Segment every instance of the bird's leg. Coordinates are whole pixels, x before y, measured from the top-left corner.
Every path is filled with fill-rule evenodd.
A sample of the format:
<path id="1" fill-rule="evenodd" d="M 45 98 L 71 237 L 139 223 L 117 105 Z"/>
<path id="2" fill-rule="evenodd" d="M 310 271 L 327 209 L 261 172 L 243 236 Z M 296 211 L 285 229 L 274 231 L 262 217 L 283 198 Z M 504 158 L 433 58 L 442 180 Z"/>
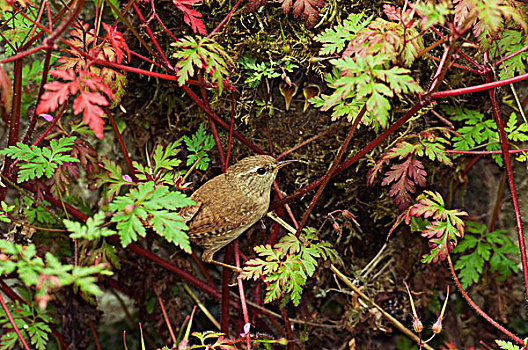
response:
<path id="1" fill-rule="evenodd" d="M 228 268 L 238 273 L 242 273 L 242 269 L 232 265 L 227 264 L 214 260 L 213 261 L 213 256 L 216 251 L 217 250 L 205 250 L 202 255 L 202 260 L 207 263 L 212 263 L 223 267 Z"/>

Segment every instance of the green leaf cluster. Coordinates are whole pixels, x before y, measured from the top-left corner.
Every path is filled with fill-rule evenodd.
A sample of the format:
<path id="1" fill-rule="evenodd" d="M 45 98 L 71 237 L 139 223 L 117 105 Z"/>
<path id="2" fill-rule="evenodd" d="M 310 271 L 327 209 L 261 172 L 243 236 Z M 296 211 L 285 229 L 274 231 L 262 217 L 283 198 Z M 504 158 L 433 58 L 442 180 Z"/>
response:
<path id="1" fill-rule="evenodd" d="M 170 191 L 167 186 L 157 186 L 152 182 L 147 182 L 130 191 L 127 195 L 117 197 L 109 204 L 109 211 L 115 212 L 110 221 L 116 223 L 117 232 L 120 236 L 122 245 L 125 246 L 134 241 L 138 240 L 138 236 L 146 237 L 146 227 L 151 227 L 156 233 L 167 240 L 179 246 L 187 252 L 191 251 L 187 234 L 183 230 L 187 229 L 182 218 L 175 210 L 187 206 L 196 204 L 192 200 L 180 192 L 176 191 Z"/>
<path id="2" fill-rule="evenodd" d="M 190 345 L 189 349 L 208 349 L 215 350 L 213 349 L 224 350 L 233 350 L 238 349 L 232 345 L 234 342 L 226 338 L 224 333 L 209 331 L 205 332 L 193 332 L 192 336 L 198 339 L 201 344 Z M 211 342 L 214 340 L 214 343 Z"/>
<path id="3" fill-rule="evenodd" d="M 28 340 L 33 349 L 46 350 L 51 330 L 48 324 L 51 322 L 51 317 L 42 310 L 33 306 L 16 301 L 12 304 L 8 304 L 7 307 L 15 323 L 25 340 Z M 3 308 L 0 308 L 0 325 L 5 331 L 0 340 L 0 349 L 14 349 L 18 343 L 21 349 L 22 345 L 16 333 L 13 329 L 10 321 Z"/>
<path id="4" fill-rule="evenodd" d="M 500 50 L 501 56 L 504 57 L 514 53 L 528 45 L 528 36 L 522 31 L 514 29 L 506 29 L 499 37 L 497 44 Z M 528 52 L 524 51 L 519 53 L 505 61 L 503 61 L 504 63 L 497 67 L 499 70 L 499 78 L 504 79 L 512 77 L 516 75 L 524 74 L 526 71 L 525 65 L 528 56 Z"/>
<path id="5" fill-rule="evenodd" d="M 8 215 L 15 207 L 14 205 L 9 205 L 7 204 L 3 201 L 1 201 L 0 206 L 1 204 L 0 218 L 0 222 L 9 223 L 11 223 L 11 220 Z"/>
<path id="6" fill-rule="evenodd" d="M 457 243 L 457 239 L 464 237 L 465 224 L 461 217 L 469 215 L 465 212 L 454 208 L 449 210 L 445 208 L 445 203 L 440 193 L 429 191 L 425 191 L 417 197 L 417 203 L 412 205 L 399 216 L 389 232 L 389 236 L 399 224 L 403 222 L 408 225 L 417 218 L 422 218 L 430 223 L 426 224 L 416 222 L 412 223 L 419 228 L 422 236 L 429 239 L 429 243 L 432 248 L 430 254 L 425 254 L 421 261 L 424 263 L 433 263 L 444 260 Z"/>
<path id="7" fill-rule="evenodd" d="M 366 102 L 367 114 L 362 121 L 365 125 L 372 125 L 375 130 L 388 127 L 389 119 L 389 112 L 391 108 L 389 99 L 396 94 L 417 93 L 422 92 L 422 89 L 409 74 L 410 70 L 399 67 L 387 68 L 389 58 L 379 55 L 363 57 L 357 55 L 355 59 L 348 57 L 332 60 L 329 62 L 340 71 L 340 75 L 333 82 L 331 86 L 335 91 L 330 95 L 321 95 L 323 102 L 321 107 L 323 111 L 329 110 L 335 106 L 355 101 L 358 105 Z"/>
<path id="8" fill-rule="evenodd" d="M 13 48 L 18 48 L 23 45 L 28 38 L 29 31 L 33 28 L 34 20 L 36 23 L 37 12 L 29 11 L 26 15 L 28 18 L 20 14 L 13 15 L 13 11 L 2 11 L 2 15 L 5 25 L 5 26 L 2 30 L 2 36 L 0 36 L 0 42 L 5 41 L 2 46 L 5 50 L 5 56 L 8 57 L 12 56 L 16 53 Z"/>
<path id="9" fill-rule="evenodd" d="M 500 340 L 495 340 L 496 344 L 498 345 L 500 349 L 505 350 L 519 350 L 523 349 L 521 347 L 514 344 L 512 342 Z"/>
<path id="10" fill-rule="evenodd" d="M 147 161 L 149 166 L 145 166 L 135 161 L 133 163 L 134 167 L 137 171 L 136 175 L 139 180 L 144 181 L 153 181 L 158 184 L 174 185 L 174 169 L 181 164 L 181 160 L 174 158 L 179 154 L 181 143 L 181 138 L 169 144 L 165 147 L 157 145 L 151 157 Z"/>
<path id="11" fill-rule="evenodd" d="M 54 139 L 50 141 L 50 147 L 29 146 L 20 142 L 15 146 L 11 146 L 4 149 L 0 150 L 0 154 L 2 154 L 21 161 L 20 170 L 18 174 L 18 182 L 24 182 L 35 178 L 39 178 L 44 175 L 48 178 L 52 176 L 57 168 L 65 162 L 79 162 L 79 160 L 69 155 L 76 138 L 77 137 L 63 137 L 58 140 Z"/>
<path id="12" fill-rule="evenodd" d="M 184 135 L 184 142 L 186 146 L 189 153 L 187 160 L 186 165 L 189 166 L 196 163 L 195 168 L 201 170 L 206 170 L 209 165 L 210 159 L 207 154 L 215 145 L 214 139 L 212 135 L 207 135 L 204 127 L 202 123 L 199 128 L 195 134 L 190 137 Z"/>
<path id="13" fill-rule="evenodd" d="M 253 88 L 258 86 L 263 78 L 273 79 L 281 76 L 283 74 L 280 72 L 293 72 L 294 69 L 299 67 L 297 65 L 288 60 L 282 62 L 278 61 L 262 62 L 257 63 L 257 59 L 253 57 L 245 56 L 240 56 L 239 63 L 242 68 L 248 71 L 249 77 L 244 81 L 248 86 Z"/>
<path id="14" fill-rule="evenodd" d="M 498 230 L 491 232 L 487 232 L 487 226 L 479 223 L 468 221 L 466 223 L 468 232 L 460 242 L 458 246 L 453 249 L 453 252 L 463 254 L 456 260 L 455 269 L 459 271 L 459 278 L 463 287 L 466 288 L 478 282 L 484 270 L 484 266 L 487 262 L 491 273 L 497 273 L 495 280 L 502 281 L 517 272 L 516 262 L 509 258 L 508 255 L 520 253 L 518 248 L 508 236 L 506 230 Z"/>
<path id="15" fill-rule="evenodd" d="M 331 55 L 342 52 L 346 45 L 348 45 L 355 37 L 357 32 L 368 26 L 372 19 L 372 16 L 364 19 L 364 13 L 358 13 L 356 14 L 350 14 L 347 19 L 343 21 L 343 24 L 337 25 L 331 28 L 327 28 L 324 32 L 316 36 L 313 40 L 323 43 L 319 53 L 322 55 Z"/>
<path id="16" fill-rule="evenodd" d="M 459 127 L 456 131 L 458 135 L 452 138 L 454 150 L 467 151 L 482 147 L 489 151 L 500 151 L 499 136 L 496 123 L 493 119 L 485 119 L 485 115 L 478 111 L 455 107 L 447 106 L 440 106 L 445 113 L 450 115 L 452 120 L 462 122 L 463 126 Z M 508 139 L 514 142 L 523 142 L 528 140 L 528 126 L 523 123 L 519 124 L 516 113 L 512 113 L 505 127 L 505 131 Z M 496 161 L 499 166 L 503 165 L 502 154 L 493 154 L 492 158 Z M 461 155 L 454 154 L 453 159 Z M 522 161 L 526 158 L 518 158 Z"/>
<path id="17" fill-rule="evenodd" d="M 100 211 L 92 217 L 87 219 L 86 224 L 84 225 L 76 221 L 71 221 L 67 219 L 63 220 L 65 226 L 68 231 L 72 232 L 70 235 L 71 238 L 76 239 L 94 240 L 103 237 L 112 236 L 110 235 L 116 234 L 116 232 L 106 227 L 101 227 L 105 221 L 105 211 Z"/>
<path id="18" fill-rule="evenodd" d="M 295 306 L 299 305 L 303 289 L 308 278 L 313 276 L 318 265 L 317 260 L 321 258 L 336 263 L 341 263 L 338 253 L 328 242 L 320 241 L 312 228 L 304 229 L 299 238 L 292 234 L 288 234 L 272 247 L 268 244 L 255 247 L 254 250 L 260 257 L 247 261 L 241 275 L 243 279 L 257 279 L 264 275 L 264 281 L 268 284 L 266 296 L 264 302 L 268 303 L 283 297 L 283 306 L 291 299 Z"/>
<path id="19" fill-rule="evenodd" d="M 223 47 L 211 39 L 206 37 L 196 37 L 187 36 L 170 45 L 178 50 L 171 56 L 179 60 L 176 64 L 178 80 L 178 84 L 182 86 L 195 74 L 195 70 L 203 68 L 211 77 L 212 81 L 216 83 L 221 94 L 223 88 L 223 82 L 228 77 L 229 71 L 229 66 L 235 65 L 232 59 L 226 52 Z"/>
<path id="20" fill-rule="evenodd" d="M 16 273 L 26 286 L 37 286 L 37 298 L 41 298 L 52 290 L 66 286 L 71 285 L 87 294 L 96 295 L 103 294 L 97 284 L 97 275 L 112 275 L 105 264 L 99 264 L 91 266 L 75 266 L 68 264 L 62 264 L 57 257 L 47 251 L 44 260 L 37 255 L 37 250 L 34 244 L 20 245 L 7 240 L 0 240 L 0 251 L 2 258 L 2 264 L 0 264 L 0 274 L 6 274 Z"/>

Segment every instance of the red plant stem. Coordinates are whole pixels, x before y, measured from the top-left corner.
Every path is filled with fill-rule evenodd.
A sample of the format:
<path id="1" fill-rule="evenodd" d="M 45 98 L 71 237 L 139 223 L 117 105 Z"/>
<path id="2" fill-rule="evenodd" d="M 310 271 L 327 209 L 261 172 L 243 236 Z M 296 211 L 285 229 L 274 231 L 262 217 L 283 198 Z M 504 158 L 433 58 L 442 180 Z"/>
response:
<path id="1" fill-rule="evenodd" d="M 350 128 L 348 133 L 336 156 L 334 161 L 331 166 L 318 189 L 305 213 L 297 229 L 296 236 L 300 236 L 299 235 L 302 229 L 305 225 L 308 218 L 311 212 L 315 206 L 326 185 L 327 185 L 337 168 L 346 150 L 359 123 L 366 111 L 366 103 L 359 112 Z"/>
<path id="2" fill-rule="evenodd" d="M 195 263 L 198 267 L 198 268 L 207 281 L 209 283 L 213 286 L 214 282 L 211 276 L 201 260 L 195 253 L 194 251 L 191 255 L 191 258 Z"/>
<path id="3" fill-rule="evenodd" d="M 487 321 L 500 331 L 507 336 L 511 338 L 520 344 L 524 345 L 523 340 L 502 326 L 498 323 L 492 318 L 483 311 L 469 296 L 465 291 L 461 285 L 455 271 L 451 260 L 450 255 L 447 255 L 448 264 L 453 278 L 460 292 L 464 298 L 477 313 L 481 316 Z"/>
<path id="4" fill-rule="evenodd" d="M 167 313 L 165 307 L 156 287 L 154 284 L 153 288 L 157 298 L 159 304 L 162 311 L 162 313 L 170 335 L 174 345 L 176 345 L 177 341 L 176 337 L 173 330 Z"/>
<path id="5" fill-rule="evenodd" d="M 293 339 L 293 333 L 291 327 L 291 323 L 290 321 L 286 310 L 285 307 L 281 307 L 280 309 L 284 323 L 286 334 L 286 338 L 288 342 L 287 345 L 287 350 L 293 350 L 293 344 L 294 346 Z"/>
<path id="6" fill-rule="evenodd" d="M 453 51 L 454 45 L 452 41 L 450 41 L 450 43 L 449 48 L 444 50 L 444 51 L 436 72 L 433 78 L 433 81 L 429 88 L 427 92 L 428 94 L 437 89 L 443 80 L 444 75 L 445 77 L 445 72 L 447 71 L 448 67 L 446 67 L 446 63 L 451 57 Z"/>
<path id="7" fill-rule="evenodd" d="M 456 47 L 456 52 L 467 61 L 477 68 L 478 70 L 482 70 L 482 65 L 479 64 L 466 54 L 462 51 L 457 48 Z M 439 37 L 443 39 L 444 37 L 434 26 L 430 28 L 439 36 Z M 458 37 L 460 37 L 462 33 L 459 32 L 457 36 Z"/>
<path id="8" fill-rule="evenodd" d="M 345 160 L 342 164 L 338 166 L 333 175 L 334 176 L 342 172 L 360 159 L 378 145 L 390 135 L 394 133 L 399 128 L 418 111 L 431 102 L 427 101 L 424 101 L 416 104 L 403 116 L 395 122 L 387 129 L 352 157 Z M 317 187 L 325 178 L 324 176 L 299 190 L 295 193 L 288 196 L 276 202 L 271 205 L 271 210 L 290 202 Z"/>
<path id="9" fill-rule="evenodd" d="M 174 41 L 178 41 L 178 40 L 173 34 L 164 24 L 160 17 L 159 17 L 155 8 L 154 0 L 151 0 L 152 17 L 153 15 L 158 21 L 164 30 L 172 37 Z"/>
<path id="10" fill-rule="evenodd" d="M 210 31 L 209 35 L 206 37 L 209 38 L 220 29 L 231 16 L 234 11 L 238 6 L 241 2 L 241 0 L 238 0 L 238 1 L 233 7 L 231 10 L 226 16 L 215 29 L 211 32 Z"/>
<path id="11" fill-rule="evenodd" d="M 244 325 L 249 324 L 249 316 L 245 296 L 242 279 L 240 276 L 237 278 L 237 282 L 239 291 L 239 295 L 242 309 L 244 320 Z M 235 263 L 238 268 L 241 266 L 238 246 L 238 240 L 235 240 L 234 245 L 234 249 Z M 246 334 L 247 349 L 250 350 L 251 348 L 251 343 L 250 330 Z"/>
<path id="12" fill-rule="evenodd" d="M 528 77 L 528 73 L 527 73 L 510 78 L 489 82 L 482 84 L 464 88 L 454 89 L 446 91 L 440 91 L 432 93 L 429 97 L 432 99 L 436 99 L 464 94 L 477 92 L 492 89 L 496 87 L 502 86 L 510 84 L 527 79 Z"/>
<path id="13" fill-rule="evenodd" d="M 229 293 L 229 287 L 231 272 L 231 270 L 227 268 L 223 268 L 222 273 L 222 281 L 221 312 L 221 330 L 225 335 L 229 334 L 229 300 L 230 302 Z M 234 243 L 230 243 L 226 248 L 225 252 L 224 263 L 229 264 L 231 263 L 233 255 L 233 247 Z"/>
<path id="14" fill-rule="evenodd" d="M 28 56 L 36 52 L 49 49 L 52 47 L 46 45 L 42 45 L 37 47 L 36 47 L 22 52 L 13 56 L 7 58 L 1 61 L 0 62 L 2 64 L 8 63 L 22 58 L 26 56 Z"/>
<path id="15" fill-rule="evenodd" d="M 527 50 L 528 50 L 528 46 L 524 46 L 524 47 L 512 53 L 507 55 L 500 59 L 495 62 L 494 65 L 497 66 L 501 65 L 502 63 L 515 56 Z"/>
<path id="16" fill-rule="evenodd" d="M 145 20 L 136 3 L 133 3 L 132 6 L 138 17 L 144 29 L 149 37 L 155 48 L 158 53 L 160 59 L 165 67 L 168 71 L 173 71 L 173 69 L 170 63 L 165 55 L 156 38 L 148 25 Z"/>
<path id="17" fill-rule="evenodd" d="M 22 73 L 23 63 L 21 59 L 15 61 L 14 65 L 13 74 L 14 78 L 11 117 L 9 123 L 9 129 L 8 146 L 15 146 L 18 140 L 21 104 L 22 88 Z M 10 179 L 11 165 L 12 160 L 10 157 L 6 157 L 3 166 L 2 175 Z M 7 187 L 0 187 L 0 199 L 2 202 L 5 198 L 7 193 Z"/>
<path id="18" fill-rule="evenodd" d="M 222 298 L 221 297 L 220 293 L 215 289 L 207 283 L 199 279 L 192 275 L 187 272 L 180 269 L 171 263 L 163 259 L 142 247 L 134 243 L 127 246 L 126 249 L 134 252 L 139 255 L 148 259 L 154 262 L 168 270 L 176 274 L 199 289 L 212 296 L 218 299 Z M 110 239 L 115 243 L 120 244 L 118 237 L 111 236 Z M 234 302 L 230 304 L 237 309 L 240 309 L 240 306 Z"/>
<path id="19" fill-rule="evenodd" d="M 523 271 L 523 275 L 525 290 L 526 301 L 528 302 L 528 267 L 525 244 L 525 240 L 520 212 L 520 210 L 513 172 L 512 168 L 510 155 L 508 151 L 508 140 L 504 128 L 504 123 L 501 115 L 500 108 L 496 99 L 494 90 L 490 88 L 489 94 L 494 114 L 495 121 L 499 130 L 500 142 L 507 178 L 510 190 L 518 236 L 519 247 Z M 493 76 L 490 72 L 486 74 L 486 81 L 493 81 Z"/>
<path id="20" fill-rule="evenodd" d="M 474 157 L 473 157 L 470 162 L 466 165 L 464 169 L 461 173 L 461 178 L 464 179 L 465 179 L 467 175 L 474 165 L 479 161 L 481 157 L 482 156 L 478 155 Z"/>
<path id="21" fill-rule="evenodd" d="M 340 124 L 330 128 L 308 139 L 286 151 L 277 156 L 276 159 L 279 160 L 288 154 L 312 142 L 319 138 L 336 131 L 340 128 L 341 128 Z"/>
<path id="22" fill-rule="evenodd" d="M 231 118 L 229 128 L 229 136 L 228 140 L 227 153 L 225 163 L 224 172 L 228 170 L 227 169 L 229 161 L 229 157 L 231 149 L 232 143 L 233 128 L 234 122 L 234 116 L 235 102 L 234 91 L 231 91 Z"/>
<path id="23" fill-rule="evenodd" d="M 127 150 L 122 137 L 116 124 L 112 113 L 109 108 L 105 105 L 105 110 L 117 140 L 126 163 L 130 174 L 134 182 L 138 182 L 138 179 L 135 173 L 135 171 Z"/>
<path id="24" fill-rule="evenodd" d="M 8 308 L 5 302 L 1 293 L 0 294 L 0 301 L 1 305 L 4 310 L 5 314 L 7 315 L 9 320 L 19 339 L 23 344 L 26 349 L 29 350 L 29 348 L 25 340 L 21 334 Z"/>
<path id="25" fill-rule="evenodd" d="M 57 29 L 52 33 L 44 40 L 44 44 L 48 47 L 52 47 L 57 39 L 61 37 L 64 32 L 69 28 L 71 24 L 77 17 L 82 9 L 85 0 L 76 0 L 76 6 L 69 18 L 60 23 Z"/>
<path id="26" fill-rule="evenodd" d="M 18 301 L 27 305 L 29 305 L 29 303 L 16 294 L 4 281 L 0 279 L 0 290 L 5 294 L 13 301 Z M 48 324 L 52 333 L 59 341 L 62 347 L 66 349 L 67 345 L 64 340 L 62 336 L 55 328 Z"/>
<path id="27" fill-rule="evenodd" d="M 46 49 L 46 53 L 43 65 L 43 71 L 36 101 L 33 108 L 29 114 L 30 122 L 27 129 L 24 137 L 22 141 L 25 144 L 29 143 L 30 138 L 31 139 L 38 117 L 36 113 L 36 109 L 40 101 L 41 97 L 44 92 L 44 85 L 46 84 L 49 70 L 49 66 L 51 57 L 51 48 Z"/>
<path id="28" fill-rule="evenodd" d="M 50 124 L 46 129 L 32 145 L 33 146 L 35 146 L 39 144 L 47 135 L 53 128 L 64 113 L 67 107 L 68 107 L 68 103 L 64 103 L 66 104 L 63 104 L 51 123 Z"/>
<path id="29" fill-rule="evenodd" d="M 226 130 L 229 130 L 229 125 L 203 104 L 201 100 L 194 93 L 189 87 L 184 85 L 182 88 L 189 96 L 205 113 L 213 118 L 215 122 L 219 124 L 220 126 Z M 252 143 L 235 130 L 233 130 L 233 134 L 238 140 L 258 154 L 265 154 L 265 152 Z"/>
<path id="30" fill-rule="evenodd" d="M 217 128 L 211 116 L 208 116 L 208 120 L 218 153 L 220 160 L 221 168 L 225 172 L 226 166 L 226 161 L 223 149 Z M 204 84 L 200 84 L 200 89 L 202 100 L 206 108 L 210 109 L 209 100 L 208 102 L 207 92 Z M 198 72 L 198 78 L 200 82 L 204 82 L 202 74 Z"/>
<path id="31" fill-rule="evenodd" d="M 502 154 L 503 151 L 470 151 L 450 150 L 446 150 L 447 153 L 470 154 L 468 155 L 485 155 Z M 508 150 L 508 154 L 512 154 L 524 152 L 528 152 L 528 149 L 518 149 L 514 150 Z"/>
<path id="32" fill-rule="evenodd" d="M 483 73 L 479 71 L 478 70 L 461 65 L 453 62 L 451 65 L 458 68 L 465 70 L 474 74 L 475 74 L 479 75 Z M 441 59 L 436 57 L 429 54 L 425 54 L 424 56 L 437 61 L 441 61 Z"/>
<path id="33" fill-rule="evenodd" d="M 97 350 L 101 350 L 100 344 L 98 339 L 96 331 L 92 321 L 89 321 L 89 327 L 93 337 L 96 349 Z"/>

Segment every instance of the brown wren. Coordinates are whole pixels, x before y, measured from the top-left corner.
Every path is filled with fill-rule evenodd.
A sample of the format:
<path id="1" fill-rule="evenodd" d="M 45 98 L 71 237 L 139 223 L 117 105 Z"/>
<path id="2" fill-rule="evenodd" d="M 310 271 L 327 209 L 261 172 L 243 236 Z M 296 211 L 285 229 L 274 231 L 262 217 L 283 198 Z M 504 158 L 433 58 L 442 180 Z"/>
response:
<path id="1" fill-rule="evenodd" d="M 204 249 L 202 256 L 203 262 L 210 262 L 236 270 L 241 270 L 232 266 L 213 260 L 213 255 L 219 250 L 230 243 L 265 215 L 269 207 L 271 187 L 279 169 L 292 161 L 279 162 L 271 156 L 263 155 L 257 155 L 244 158 L 227 169 L 225 173 L 217 176 L 209 180 L 191 195 L 191 199 L 195 201 L 196 205 L 183 208 L 180 213 L 189 228 L 187 232 L 191 241 Z"/>

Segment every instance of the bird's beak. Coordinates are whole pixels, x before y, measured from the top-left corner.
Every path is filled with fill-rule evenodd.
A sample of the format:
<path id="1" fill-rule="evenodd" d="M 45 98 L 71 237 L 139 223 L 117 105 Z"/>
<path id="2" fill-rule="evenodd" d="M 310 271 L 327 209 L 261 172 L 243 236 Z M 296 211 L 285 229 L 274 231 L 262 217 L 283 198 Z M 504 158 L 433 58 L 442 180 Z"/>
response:
<path id="1" fill-rule="evenodd" d="M 297 162 L 299 160 L 287 160 L 283 161 L 279 161 L 278 164 L 277 169 L 279 169 L 291 163 Z"/>

